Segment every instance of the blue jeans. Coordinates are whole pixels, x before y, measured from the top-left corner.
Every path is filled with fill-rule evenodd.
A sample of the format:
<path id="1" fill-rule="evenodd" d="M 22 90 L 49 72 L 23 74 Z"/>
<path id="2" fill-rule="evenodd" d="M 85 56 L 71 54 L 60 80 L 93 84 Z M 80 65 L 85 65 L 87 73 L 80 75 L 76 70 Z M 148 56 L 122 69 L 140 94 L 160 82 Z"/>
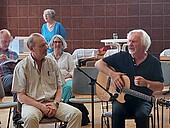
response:
<path id="1" fill-rule="evenodd" d="M 5 94 L 11 94 L 12 82 L 13 78 L 13 74 L 9 74 L 2 77 L 2 83 L 4 87 Z"/>

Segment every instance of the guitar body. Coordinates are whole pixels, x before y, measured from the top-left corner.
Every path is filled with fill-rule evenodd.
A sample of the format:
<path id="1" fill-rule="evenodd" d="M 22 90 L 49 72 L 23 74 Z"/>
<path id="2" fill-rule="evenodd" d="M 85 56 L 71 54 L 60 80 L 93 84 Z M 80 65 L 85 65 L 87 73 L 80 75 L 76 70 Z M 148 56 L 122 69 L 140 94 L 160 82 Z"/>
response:
<path id="1" fill-rule="evenodd" d="M 97 79 L 97 83 L 98 83 L 109 92 L 113 95 L 117 93 L 118 95 L 119 96 L 115 99 L 121 103 L 124 103 L 125 102 L 124 98 L 125 94 L 129 94 L 130 95 L 144 100 L 149 102 L 153 103 L 155 102 L 155 98 L 153 96 L 149 96 L 140 92 L 130 89 L 130 81 L 128 77 L 129 76 L 123 75 L 122 74 L 122 79 L 124 83 L 125 86 L 120 90 L 122 91 L 117 91 L 117 89 L 115 89 L 115 85 L 112 83 L 114 82 L 108 81 L 109 79 L 109 77 L 104 74 L 105 73 L 99 72 L 98 75 Z M 96 93 L 99 98 L 103 101 L 109 101 L 111 97 L 110 96 L 107 92 L 97 85 L 96 86 Z"/>
<path id="2" fill-rule="evenodd" d="M 106 89 L 111 93 L 114 95 L 116 93 L 118 93 L 115 88 L 115 85 L 111 82 L 109 82 L 109 77 L 103 73 L 101 72 L 98 73 L 97 81 L 100 85 Z M 97 85 L 96 86 L 96 92 L 98 97 L 103 101 L 108 101 L 110 100 L 110 96 L 107 92 Z M 124 82 L 126 87 L 129 88 L 130 88 L 130 82 L 129 78 L 125 75 L 123 75 L 122 78 Z M 123 92 L 119 93 L 117 100 L 118 101 L 121 103 L 124 103 L 125 102 L 124 98 L 125 94 L 126 93 Z"/>
<path id="3" fill-rule="evenodd" d="M 128 77 L 129 76 L 123 75 L 122 74 L 122 79 L 125 85 L 125 88 L 126 86 L 129 90 L 130 88 L 130 81 Z M 119 103 L 124 103 L 125 102 L 124 97 L 126 93 L 122 92 L 120 92 L 118 96 L 117 101 L 121 102 Z M 111 81 L 110 83 L 110 87 L 111 87 L 110 91 L 114 93 L 118 93 L 115 88 L 115 86 Z"/>
<path id="4" fill-rule="evenodd" d="M 110 97 L 110 95 L 104 90 L 100 87 L 98 86 L 100 85 L 96 85 L 96 93 L 99 99 L 103 101 L 109 101 Z M 101 72 L 99 72 L 97 78 L 97 83 L 99 83 L 102 87 L 106 89 L 109 83 L 108 80 L 108 76 Z"/>

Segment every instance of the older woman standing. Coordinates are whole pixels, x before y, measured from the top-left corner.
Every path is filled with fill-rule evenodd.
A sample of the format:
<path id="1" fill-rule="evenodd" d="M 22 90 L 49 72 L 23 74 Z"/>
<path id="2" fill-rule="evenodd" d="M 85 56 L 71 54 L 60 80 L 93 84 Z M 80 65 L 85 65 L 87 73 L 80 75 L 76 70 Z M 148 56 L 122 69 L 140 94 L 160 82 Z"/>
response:
<path id="1" fill-rule="evenodd" d="M 45 11 L 44 9 L 43 16 L 45 22 L 47 22 L 43 24 L 42 27 L 42 34 L 45 39 L 46 39 L 47 43 L 48 45 L 53 36 L 57 34 L 61 35 L 65 40 L 67 35 L 67 34 L 65 29 L 61 23 L 56 21 L 55 19 L 56 13 L 53 9 L 46 9 Z M 47 49 L 49 50 L 46 52 L 50 53 L 54 50 L 50 49 Z"/>
<path id="2" fill-rule="evenodd" d="M 51 40 L 49 44 L 49 47 L 53 49 L 54 51 L 46 56 L 54 59 L 55 59 L 66 81 L 66 84 L 62 86 L 62 90 L 63 94 L 62 93 L 62 98 L 65 103 L 67 103 L 72 96 L 73 96 L 71 91 L 72 87 L 72 79 L 74 67 L 75 67 L 73 59 L 70 53 L 66 52 L 63 51 L 63 49 L 67 48 L 67 44 L 63 37 L 60 35 L 55 35 Z"/>

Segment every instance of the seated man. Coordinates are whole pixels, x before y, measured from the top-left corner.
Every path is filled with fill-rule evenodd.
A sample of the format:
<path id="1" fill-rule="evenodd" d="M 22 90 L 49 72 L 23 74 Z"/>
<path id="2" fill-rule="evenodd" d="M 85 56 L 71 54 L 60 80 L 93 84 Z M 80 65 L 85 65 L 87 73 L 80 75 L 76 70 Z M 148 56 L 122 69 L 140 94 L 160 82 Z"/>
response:
<path id="1" fill-rule="evenodd" d="M 17 97 L 18 101 L 22 103 L 22 117 L 24 121 L 24 128 L 38 128 L 39 126 L 39 122 L 43 116 L 51 117 L 55 117 L 65 122 L 68 122 L 67 125 L 68 128 L 80 128 L 81 126 L 82 113 L 76 108 L 69 105 L 65 103 L 59 102 L 61 101 L 62 93 L 62 88 L 61 86 L 66 83 L 65 82 L 60 70 L 56 65 L 56 63 L 53 59 L 45 57 L 46 56 L 48 47 L 45 40 L 41 35 L 37 33 L 32 33 L 34 34 L 31 34 L 28 40 L 27 45 L 30 50 L 30 55 L 17 64 L 14 71 L 14 76 L 12 90 L 15 93 L 17 93 Z"/>
<path id="2" fill-rule="evenodd" d="M 13 38 L 10 33 L 7 29 L 3 29 L 1 30 L 0 31 L 0 75 L 2 82 L 2 83 L 4 87 L 5 95 L 12 95 L 11 91 L 13 78 L 13 74 L 14 68 L 16 65 L 15 63 L 5 63 L 8 61 L 14 60 L 18 59 L 18 55 L 17 53 L 13 51 L 8 48 L 10 43 L 11 42 Z M 13 117 L 13 121 L 15 122 L 21 118 L 19 113 L 17 113 L 16 108 L 14 108 Z M 14 94 L 14 102 L 16 98 L 16 94 Z"/>
<path id="3" fill-rule="evenodd" d="M 9 45 L 13 38 L 10 33 L 7 29 L 4 29 L 0 30 L 0 76 L 2 80 L 2 83 L 4 87 L 5 93 L 6 95 L 10 95 L 11 94 L 11 90 L 12 84 L 13 74 L 14 66 L 11 66 L 3 63 L 6 61 L 11 60 L 16 60 L 18 58 L 18 54 L 16 52 L 12 51 L 9 48 L 8 50 Z"/>
<path id="4" fill-rule="evenodd" d="M 152 55 L 147 52 L 151 44 L 151 41 L 149 35 L 143 30 L 138 29 L 140 30 L 132 30 L 132 31 L 128 33 L 127 37 L 128 41 L 128 50 L 127 52 L 123 51 L 97 61 L 95 65 L 99 71 L 100 71 L 107 75 L 111 78 L 111 86 L 115 85 L 113 86 L 117 89 L 121 89 L 120 90 L 125 86 L 122 77 L 126 73 L 130 80 L 130 88 L 132 89 L 148 95 L 152 95 L 153 91 L 161 91 L 163 88 L 163 78 L 162 74 L 161 65 L 158 59 Z M 114 102 L 112 107 L 114 115 L 113 120 L 113 127 L 116 128 L 125 128 L 125 118 L 129 116 L 134 116 L 137 128 L 148 128 L 149 124 L 149 115 L 152 109 L 153 105 L 153 104 L 144 100 L 126 94 L 125 97 L 125 103 L 121 103 L 117 101 Z M 111 67 L 114 68 L 115 71 L 112 70 Z"/>

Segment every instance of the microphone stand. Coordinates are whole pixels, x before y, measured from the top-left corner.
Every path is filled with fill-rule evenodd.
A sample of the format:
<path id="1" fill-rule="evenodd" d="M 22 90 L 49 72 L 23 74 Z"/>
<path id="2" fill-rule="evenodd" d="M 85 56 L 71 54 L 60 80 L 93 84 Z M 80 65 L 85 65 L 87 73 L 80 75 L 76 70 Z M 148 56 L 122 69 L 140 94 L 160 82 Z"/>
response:
<path id="1" fill-rule="evenodd" d="M 113 102 L 112 103 L 112 107 L 114 102 L 115 101 L 119 94 L 117 93 L 113 94 L 111 93 L 96 81 L 96 79 L 95 79 L 90 76 L 80 68 L 81 67 L 76 66 L 78 70 L 88 77 L 90 80 L 89 86 L 90 84 L 91 86 L 91 94 L 92 108 L 92 128 L 94 128 L 94 88 L 95 84 L 96 84 L 110 95 L 110 97 L 109 101 Z M 112 118 L 114 114 L 113 113 L 113 108 L 112 111 Z M 112 124 L 112 128 L 113 128 L 113 122 Z"/>

